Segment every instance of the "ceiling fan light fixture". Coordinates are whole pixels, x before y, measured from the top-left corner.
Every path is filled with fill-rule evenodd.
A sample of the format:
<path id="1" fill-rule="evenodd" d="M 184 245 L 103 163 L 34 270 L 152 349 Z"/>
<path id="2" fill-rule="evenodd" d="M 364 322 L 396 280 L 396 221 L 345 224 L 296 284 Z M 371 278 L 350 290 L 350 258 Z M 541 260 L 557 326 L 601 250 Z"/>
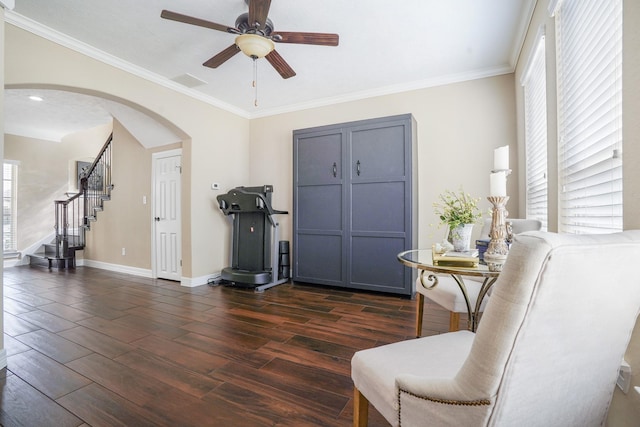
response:
<path id="1" fill-rule="evenodd" d="M 273 42 L 269 39 L 256 34 L 243 34 L 236 37 L 235 43 L 244 54 L 252 58 L 262 58 L 271 52 L 275 47 Z"/>

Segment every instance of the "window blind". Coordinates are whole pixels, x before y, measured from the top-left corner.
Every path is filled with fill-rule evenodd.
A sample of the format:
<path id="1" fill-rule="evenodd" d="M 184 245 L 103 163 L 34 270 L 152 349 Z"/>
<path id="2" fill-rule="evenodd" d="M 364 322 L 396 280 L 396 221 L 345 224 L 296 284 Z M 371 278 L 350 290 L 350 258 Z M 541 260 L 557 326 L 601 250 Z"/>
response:
<path id="1" fill-rule="evenodd" d="M 558 3 L 556 12 L 559 156 L 560 200 L 559 213 L 559 231 L 573 233 L 608 233 L 622 230 L 622 102 L 621 80 L 622 56 L 622 0 L 563 0 Z"/>
<path id="2" fill-rule="evenodd" d="M 3 166 L 3 253 L 13 253 L 17 251 L 17 241 L 16 237 L 17 225 L 17 202 L 16 198 L 17 192 L 17 162 L 4 161 Z"/>
<path id="3" fill-rule="evenodd" d="M 525 150 L 526 194 L 526 218 L 540 220 L 542 224 L 542 230 L 547 231 L 548 194 L 547 179 L 547 112 L 546 81 L 545 36 L 541 34 L 523 75 L 522 84 L 524 92 Z"/>

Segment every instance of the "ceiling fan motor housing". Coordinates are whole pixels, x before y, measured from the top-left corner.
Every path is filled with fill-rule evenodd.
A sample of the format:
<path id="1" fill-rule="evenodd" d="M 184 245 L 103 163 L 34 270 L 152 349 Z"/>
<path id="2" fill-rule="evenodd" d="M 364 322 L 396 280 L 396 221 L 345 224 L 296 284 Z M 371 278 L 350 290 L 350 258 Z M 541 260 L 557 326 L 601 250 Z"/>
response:
<path id="1" fill-rule="evenodd" d="M 267 18 L 265 24 L 264 28 L 260 28 L 256 25 L 249 24 L 249 13 L 243 13 L 236 19 L 235 26 L 240 32 L 242 34 L 256 34 L 268 37 L 272 32 L 274 27 L 272 21 Z"/>

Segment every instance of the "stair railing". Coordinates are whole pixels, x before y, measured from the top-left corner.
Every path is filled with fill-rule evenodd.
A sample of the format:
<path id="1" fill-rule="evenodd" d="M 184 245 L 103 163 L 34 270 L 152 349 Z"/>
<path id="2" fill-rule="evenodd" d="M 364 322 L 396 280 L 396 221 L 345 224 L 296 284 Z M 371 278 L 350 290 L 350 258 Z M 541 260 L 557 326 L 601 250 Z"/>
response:
<path id="1" fill-rule="evenodd" d="M 78 193 L 72 195 L 66 200 L 54 200 L 55 210 L 56 258 L 68 257 L 70 249 L 80 249 L 85 247 L 85 231 L 90 228 L 90 222 L 95 221 L 97 212 L 102 210 L 103 202 L 109 199 L 112 188 L 112 144 L 113 134 L 111 134 L 101 149 L 93 164 L 81 172 Z"/>

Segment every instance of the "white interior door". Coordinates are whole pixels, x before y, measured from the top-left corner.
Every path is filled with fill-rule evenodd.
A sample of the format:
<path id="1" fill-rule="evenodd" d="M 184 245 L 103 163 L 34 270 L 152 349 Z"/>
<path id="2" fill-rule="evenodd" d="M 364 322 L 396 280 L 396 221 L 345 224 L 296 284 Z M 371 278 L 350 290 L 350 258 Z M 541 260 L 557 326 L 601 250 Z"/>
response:
<path id="1" fill-rule="evenodd" d="M 154 204 L 153 214 L 154 234 L 154 243 L 153 241 L 155 264 L 154 262 L 155 277 L 165 279 L 180 281 L 182 276 L 181 261 L 181 168 L 181 150 L 171 150 L 166 152 L 154 153 L 153 157 L 154 185 L 154 192 L 153 196 Z"/>

